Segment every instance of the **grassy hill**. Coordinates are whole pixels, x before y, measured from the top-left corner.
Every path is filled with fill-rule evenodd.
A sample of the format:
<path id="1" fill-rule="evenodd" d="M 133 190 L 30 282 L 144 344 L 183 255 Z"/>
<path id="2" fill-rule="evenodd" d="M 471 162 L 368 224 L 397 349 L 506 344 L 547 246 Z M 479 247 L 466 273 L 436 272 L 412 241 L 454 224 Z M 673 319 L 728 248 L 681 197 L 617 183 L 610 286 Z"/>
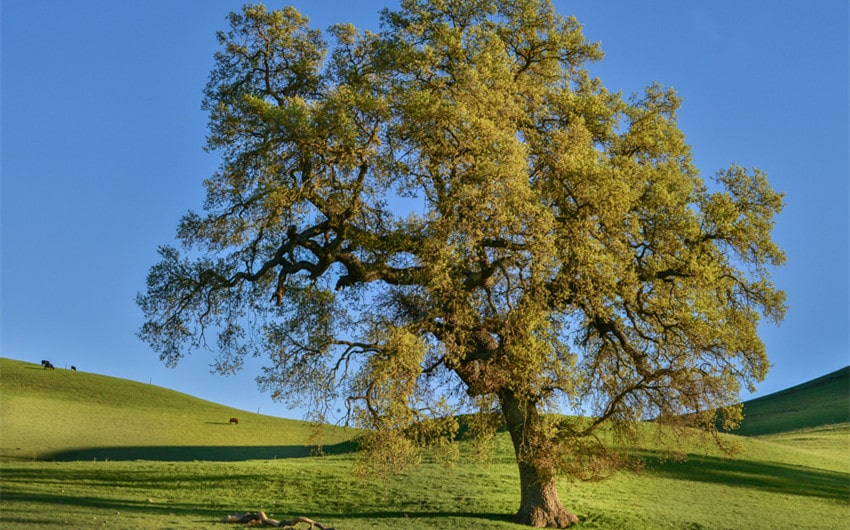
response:
<path id="1" fill-rule="evenodd" d="M 255 414 L 227 407 L 161 387 L 101 375 L 63 370 L 46 370 L 35 364 L 0 358 L 0 459 L 84 459 L 243 460 L 257 458 L 303 456 L 309 454 L 315 428 L 308 423 Z M 735 434 L 747 436 L 768 435 L 833 424 L 850 422 L 850 366 L 822 377 L 773 394 L 745 402 L 745 421 Z M 351 432 L 327 427 L 321 440 L 332 449 L 352 437 Z M 230 425 L 227 420 L 234 415 L 240 419 L 240 425 Z"/>
<path id="2" fill-rule="evenodd" d="M 233 528 L 219 522 L 225 513 L 262 510 L 279 520 L 302 514 L 344 530 L 465 528 L 503 530 L 522 528 L 508 522 L 519 501 L 518 473 L 507 434 L 496 437 L 488 465 L 462 459 L 452 468 L 426 460 L 420 467 L 400 476 L 382 481 L 360 478 L 351 471 L 357 456 L 341 450 L 323 458 L 309 457 L 311 425 L 236 410 L 162 388 L 109 377 L 51 369 L 0 358 L 0 527 L 7 529 L 64 527 L 157 528 Z M 685 445 L 686 461 L 666 459 L 653 440 L 652 424 L 646 424 L 647 438 L 637 451 L 646 458 L 646 470 L 621 472 L 606 482 L 558 482 L 562 501 L 582 519 L 579 528 L 619 529 L 644 528 L 845 528 L 850 520 L 850 423 L 748 437 L 723 435 L 742 444 L 744 453 L 732 459 L 707 446 Z M 829 377 L 805 391 L 809 408 L 819 408 L 818 395 L 831 404 L 837 390 L 826 391 Z M 329 428 L 325 442 L 343 450 L 352 432 Z M 792 406 L 775 400 L 769 410 L 786 427 L 798 424 L 780 419 Z M 474 450 L 461 444 L 461 455 L 470 455 Z M 240 425 L 228 425 L 230 416 L 238 416 Z M 761 417 L 768 425 L 771 413 Z"/>
<path id="3" fill-rule="evenodd" d="M 755 436 L 780 433 L 826 425 L 850 422 L 850 366 L 790 388 L 759 398 L 744 402 L 745 418 L 740 428 L 734 433 L 746 436 Z"/>
<path id="4" fill-rule="evenodd" d="M 106 376 L 60 369 L 47 370 L 39 365 L 0 358 L 0 459 L 35 460 L 216 460 L 220 461 L 309 456 L 316 441 L 312 439 L 314 427 L 308 423 L 255 414 L 227 407 L 164 388 Z M 352 434 L 339 428 L 325 427 L 322 440 L 329 450 L 341 449 Z M 231 416 L 239 419 L 239 425 L 229 425 Z"/>

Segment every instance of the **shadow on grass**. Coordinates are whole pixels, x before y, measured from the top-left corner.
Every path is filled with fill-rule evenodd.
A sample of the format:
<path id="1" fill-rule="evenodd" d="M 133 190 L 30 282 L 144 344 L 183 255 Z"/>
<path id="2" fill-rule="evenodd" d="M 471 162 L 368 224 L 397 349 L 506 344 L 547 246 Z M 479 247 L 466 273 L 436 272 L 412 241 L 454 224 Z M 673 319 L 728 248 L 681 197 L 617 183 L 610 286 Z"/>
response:
<path id="1" fill-rule="evenodd" d="M 56 512 L 56 507 L 74 507 L 103 510 L 127 512 L 140 512 L 164 515 L 183 511 L 190 512 L 184 506 L 174 503 L 148 502 L 144 499 L 137 501 L 126 499 L 111 499 L 99 497 L 55 494 L 35 493 L 3 492 L 4 503 L 12 503 L 16 502 L 49 506 L 53 507 L 50 512 Z M 199 513 L 211 516 L 218 512 L 213 509 L 199 509 L 192 506 L 191 513 L 195 514 Z"/>
<path id="2" fill-rule="evenodd" d="M 38 493 L 4 492 L 4 501 L 8 506 L 18 503 L 31 507 L 34 505 L 50 513 L 73 507 L 85 510 L 94 510 L 127 515 L 134 514 L 163 517 L 188 516 L 198 518 L 197 522 L 205 526 L 220 522 L 226 515 L 258 510 L 257 506 L 203 505 L 196 503 L 176 502 L 172 500 L 162 501 L 158 500 L 152 501 L 96 497 Z M 449 520 L 453 519 L 508 522 L 512 520 L 513 514 L 476 512 L 397 510 L 351 512 L 343 513 L 328 511 L 312 511 L 308 513 L 288 513 L 292 511 L 282 508 L 276 511 L 268 511 L 270 517 L 285 518 L 296 516 L 307 516 L 320 522 L 336 521 L 367 520 L 381 521 L 396 520 L 415 523 L 416 519 L 444 519 Z M 21 523 L 33 524 L 33 519 L 20 519 Z M 56 520 L 47 522 L 57 524 Z M 9 522 L 5 515 L 4 520 Z"/>
<path id="3" fill-rule="evenodd" d="M 684 462 L 666 459 L 663 453 L 647 451 L 638 453 L 647 462 L 647 470 L 655 474 L 676 479 L 752 488 L 794 495 L 809 496 L 850 502 L 850 474 L 801 466 L 796 466 L 777 463 L 689 454 Z"/>
<path id="4" fill-rule="evenodd" d="M 297 458 L 304 458 L 317 454 L 317 446 L 285 445 L 281 446 L 130 446 L 87 448 L 64 451 L 42 455 L 38 460 L 63 461 L 91 461 L 95 460 L 122 461 L 144 460 L 181 462 L 194 461 L 227 462 L 251 460 L 267 460 Z M 336 444 L 322 446 L 321 451 L 325 455 L 343 454 L 356 451 L 357 447 L 355 442 L 348 441 Z"/>
<path id="5" fill-rule="evenodd" d="M 325 523 L 332 523 L 338 527 L 345 527 L 345 521 L 372 521 L 394 527 L 393 521 L 403 522 L 407 528 L 416 528 L 416 519 L 444 522 L 446 526 L 473 527 L 476 521 L 508 522 L 514 514 L 453 505 L 445 508 L 388 501 L 386 506 L 375 507 L 373 497 L 364 492 L 371 505 L 315 509 L 320 503 L 311 503 L 299 509 L 284 501 L 288 505 L 269 506 L 269 499 L 276 496 L 270 492 L 264 500 L 258 500 L 254 494 L 232 495 L 246 484 L 265 484 L 267 488 L 281 488 L 279 494 L 283 496 L 286 487 L 293 487 L 293 475 L 285 475 L 278 482 L 269 483 L 269 474 L 258 467 L 246 469 L 224 465 L 204 468 L 199 472 L 197 467 L 184 465 L 175 466 L 154 464 L 138 467 L 97 463 L 68 466 L 35 466 L 12 464 L 4 465 L 0 494 L 3 500 L 3 520 L 18 513 L 27 513 L 20 523 L 34 523 L 33 514 L 79 514 L 97 516 L 140 516 L 171 521 L 174 516 L 193 519 L 198 527 L 215 525 L 227 514 L 264 510 L 273 518 L 284 519 L 301 515 Z M 204 495 L 196 495 L 199 490 L 207 491 Z M 61 518 L 53 525 L 61 524 Z"/>

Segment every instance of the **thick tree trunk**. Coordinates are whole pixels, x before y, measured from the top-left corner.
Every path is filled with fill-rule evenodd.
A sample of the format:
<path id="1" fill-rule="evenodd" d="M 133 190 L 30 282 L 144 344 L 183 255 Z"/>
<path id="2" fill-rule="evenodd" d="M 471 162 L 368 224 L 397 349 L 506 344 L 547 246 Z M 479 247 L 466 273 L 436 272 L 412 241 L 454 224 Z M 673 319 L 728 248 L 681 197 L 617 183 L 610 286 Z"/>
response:
<path id="1" fill-rule="evenodd" d="M 500 398 L 503 414 L 512 439 L 519 467 L 521 494 L 520 508 L 513 521 L 535 527 L 565 528 L 578 521 L 577 516 L 564 508 L 558 496 L 555 478 L 553 455 L 548 454 L 548 447 L 542 429 L 542 420 L 534 403 L 522 401 L 510 390 L 500 393 Z"/>
<path id="2" fill-rule="evenodd" d="M 521 494 L 520 508 L 515 516 L 514 521 L 521 524 L 525 524 L 535 527 L 566 528 L 571 524 L 578 522 L 578 517 L 563 506 L 558 495 L 554 475 L 550 469 L 542 472 L 534 466 L 520 462 L 519 466 L 520 472 Z"/>

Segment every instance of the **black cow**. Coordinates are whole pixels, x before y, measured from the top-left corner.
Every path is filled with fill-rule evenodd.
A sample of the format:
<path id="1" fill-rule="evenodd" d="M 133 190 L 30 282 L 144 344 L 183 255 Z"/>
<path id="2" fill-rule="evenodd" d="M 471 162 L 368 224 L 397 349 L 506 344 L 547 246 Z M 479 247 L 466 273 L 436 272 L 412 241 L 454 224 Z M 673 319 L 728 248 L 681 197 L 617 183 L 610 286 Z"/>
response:
<path id="1" fill-rule="evenodd" d="M 77 371 L 77 368 L 76 367 L 72 365 L 71 368 L 71 370 L 76 371 Z"/>
<path id="2" fill-rule="evenodd" d="M 55 369 L 54 365 L 50 362 L 46 360 L 42 360 L 41 363 L 44 369 Z"/>

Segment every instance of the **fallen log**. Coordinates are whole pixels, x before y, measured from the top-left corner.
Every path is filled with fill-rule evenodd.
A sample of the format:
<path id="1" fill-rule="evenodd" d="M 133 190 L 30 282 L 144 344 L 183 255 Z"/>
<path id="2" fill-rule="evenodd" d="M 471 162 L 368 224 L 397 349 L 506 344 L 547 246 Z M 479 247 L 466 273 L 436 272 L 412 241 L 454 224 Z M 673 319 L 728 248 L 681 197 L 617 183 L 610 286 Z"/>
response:
<path id="1" fill-rule="evenodd" d="M 270 527 L 280 527 L 292 529 L 297 529 L 298 523 L 308 524 L 310 530 L 318 529 L 319 530 L 335 530 L 335 528 L 326 526 L 309 518 L 301 516 L 295 517 L 290 520 L 283 520 L 279 521 L 268 517 L 263 511 L 255 512 L 238 513 L 227 515 L 221 521 L 225 523 L 234 523 L 260 525 Z"/>

